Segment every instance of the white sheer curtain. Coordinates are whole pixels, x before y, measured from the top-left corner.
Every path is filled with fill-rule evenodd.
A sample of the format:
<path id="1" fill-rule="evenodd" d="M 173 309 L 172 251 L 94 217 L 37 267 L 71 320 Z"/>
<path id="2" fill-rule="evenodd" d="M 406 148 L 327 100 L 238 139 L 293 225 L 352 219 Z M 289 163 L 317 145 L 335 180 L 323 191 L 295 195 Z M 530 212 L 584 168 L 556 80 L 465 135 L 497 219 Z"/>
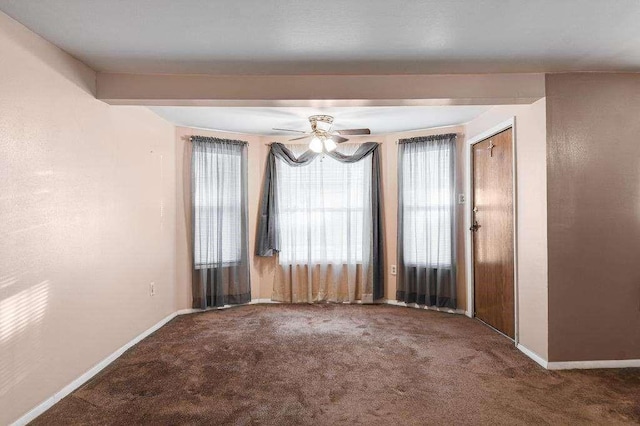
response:
<path id="1" fill-rule="evenodd" d="M 403 226 L 403 238 L 404 257 L 406 264 L 425 265 L 432 267 L 451 267 L 451 247 L 452 219 L 451 214 L 452 198 L 451 153 L 447 146 L 421 146 L 414 144 L 404 146 L 404 153 L 402 157 L 402 194 L 404 215 Z"/>
<path id="2" fill-rule="evenodd" d="M 248 252 L 247 165 L 247 142 L 195 136 L 192 139 L 191 184 L 193 257 L 192 292 L 194 308 L 202 308 L 249 302 L 251 297 Z"/>
<path id="3" fill-rule="evenodd" d="M 399 257 L 398 286 L 397 299 L 405 302 L 455 308 L 456 303 L 455 280 L 455 166 L 455 135 L 449 134 L 403 140 L 399 143 L 399 239 L 398 243 Z"/>
<path id="4" fill-rule="evenodd" d="M 281 250 L 278 254 L 280 269 L 274 289 L 274 299 L 295 302 L 336 301 L 352 301 L 373 298 L 363 292 L 363 283 L 370 273 L 371 244 L 371 206 L 372 160 L 370 155 L 359 162 L 349 163 L 339 162 L 326 155 L 317 158 L 307 165 L 293 167 L 280 160 L 276 161 L 277 173 L 278 221 L 280 225 Z M 342 144 L 337 149 L 341 154 L 352 155 L 360 145 L 356 144 Z M 289 145 L 289 149 L 298 157 L 308 149 L 306 145 Z"/>
<path id="5" fill-rule="evenodd" d="M 241 163 L 242 145 L 233 144 L 194 142 L 193 157 L 193 198 L 194 208 L 193 215 L 194 237 L 194 267 L 200 269 L 239 262 L 241 258 L 242 239 L 239 231 L 242 226 L 242 172 Z"/>

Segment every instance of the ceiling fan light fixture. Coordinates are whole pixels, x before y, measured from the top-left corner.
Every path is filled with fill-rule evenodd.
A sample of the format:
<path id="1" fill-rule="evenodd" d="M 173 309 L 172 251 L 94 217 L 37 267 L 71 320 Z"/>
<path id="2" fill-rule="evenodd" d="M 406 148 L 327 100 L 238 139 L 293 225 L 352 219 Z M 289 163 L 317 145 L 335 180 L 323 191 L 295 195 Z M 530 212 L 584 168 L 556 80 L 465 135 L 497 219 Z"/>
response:
<path id="1" fill-rule="evenodd" d="M 324 142 L 324 147 L 328 153 L 336 149 L 337 145 L 333 139 L 329 137 L 327 137 Z"/>
<path id="2" fill-rule="evenodd" d="M 308 118 L 310 123 L 311 131 L 305 132 L 300 130 L 273 128 L 277 131 L 283 131 L 297 133 L 302 133 L 304 136 L 288 139 L 294 141 L 305 139 L 312 137 L 308 148 L 315 153 L 329 152 L 333 151 L 337 148 L 337 144 L 346 142 L 350 139 L 343 136 L 348 135 L 368 135 L 372 132 L 368 128 L 348 129 L 337 130 L 336 132 L 332 132 L 333 122 L 333 117 L 328 115 L 313 115 Z"/>
<path id="3" fill-rule="evenodd" d="M 323 144 L 321 140 L 318 137 L 314 136 L 310 142 L 309 147 L 313 152 L 317 153 L 321 153 L 323 150 Z"/>

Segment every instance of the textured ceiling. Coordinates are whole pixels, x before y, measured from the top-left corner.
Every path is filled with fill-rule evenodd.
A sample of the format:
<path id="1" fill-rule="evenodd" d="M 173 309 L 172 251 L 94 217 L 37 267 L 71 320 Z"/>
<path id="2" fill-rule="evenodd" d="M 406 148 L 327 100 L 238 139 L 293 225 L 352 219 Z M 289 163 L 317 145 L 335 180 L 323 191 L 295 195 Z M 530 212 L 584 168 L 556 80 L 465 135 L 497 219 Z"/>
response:
<path id="1" fill-rule="evenodd" d="M 351 74 L 517 72 L 588 70 L 615 70 L 640 71 L 640 0 L 471 0 L 467 1 L 417 0 L 364 0 L 360 1 L 258 0 L 140 0 L 130 1 L 82 0 L 31 1 L 23 0 L 0 0 L 0 9 L 97 70 L 106 71 L 156 73 L 282 74 L 321 73 Z"/>
<path id="2" fill-rule="evenodd" d="M 310 130 L 308 116 L 316 114 L 326 114 L 334 116 L 334 129 L 357 128 L 370 128 L 373 134 L 379 134 L 460 124 L 467 122 L 489 109 L 489 107 L 473 106 L 451 106 L 449 107 L 392 107 L 292 108 L 199 107 L 151 107 L 150 109 L 174 124 L 184 126 L 243 133 L 269 135 L 288 134 L 272 130 L 273 127 L 306 131 Z"/>

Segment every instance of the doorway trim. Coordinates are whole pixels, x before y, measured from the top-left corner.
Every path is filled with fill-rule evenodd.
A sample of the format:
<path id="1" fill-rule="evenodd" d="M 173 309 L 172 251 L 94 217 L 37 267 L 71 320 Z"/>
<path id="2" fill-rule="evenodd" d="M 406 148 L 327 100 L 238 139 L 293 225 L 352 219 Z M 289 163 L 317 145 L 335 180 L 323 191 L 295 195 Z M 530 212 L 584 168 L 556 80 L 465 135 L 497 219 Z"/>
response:
<path id="1" fill-rule="evenodd" d="M 513 213 L 514 273 L 514 341 L 517 346 L 519 339 L 519 310 L 517 244 L 517 178 L 516 155 L 517 149 L 516 138 L 516 119 L 515 116 L 467 140 L 465 146 L 465 189 L 467 196 L 464 218 L 465 232 L 465 258 L 466 270 L 467 304 L 466 316 L 473 318 L 475 309 L 474 303 L 473 242 L 472 236 L 469 230 L 472 222 L 473 194 L 472 149 L 473 145 L 510 128 L 512 129 L 512 145 Z"/>

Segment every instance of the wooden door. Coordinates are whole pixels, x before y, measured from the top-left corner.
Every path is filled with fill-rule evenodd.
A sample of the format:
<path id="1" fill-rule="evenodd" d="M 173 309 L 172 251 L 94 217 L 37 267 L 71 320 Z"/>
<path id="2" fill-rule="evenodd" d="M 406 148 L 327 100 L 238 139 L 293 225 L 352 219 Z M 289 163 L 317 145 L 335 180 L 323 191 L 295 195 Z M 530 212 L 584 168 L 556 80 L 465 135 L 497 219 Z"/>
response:
<path id="1" fill-rule="evenodd" d="M 472 149 L 473 171 L 473 211 L 472 218 L 474 273 L 474 298 L 475 316 L 479 319 L 510 337 L 515 339 L 514 284 L 514 251 L 513 180 L 513 148 L 512 129 L 508 129 L 473 145 Z"/>

